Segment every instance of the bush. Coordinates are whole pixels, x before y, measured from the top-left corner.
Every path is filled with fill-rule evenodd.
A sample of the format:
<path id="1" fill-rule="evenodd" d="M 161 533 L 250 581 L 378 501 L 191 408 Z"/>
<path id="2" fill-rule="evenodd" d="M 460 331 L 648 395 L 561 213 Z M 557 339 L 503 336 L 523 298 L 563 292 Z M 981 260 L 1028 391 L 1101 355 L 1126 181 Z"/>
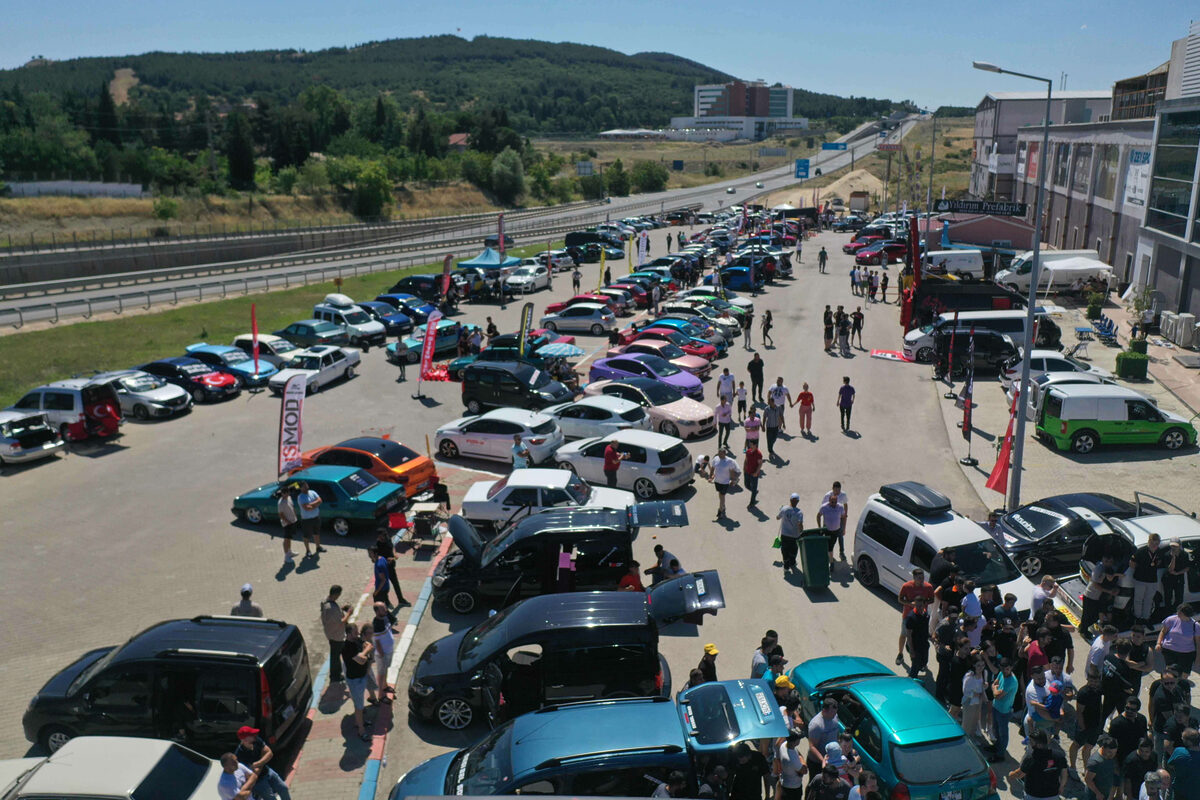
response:
<path id="1" fill-rule="evenodd" d="M 1102 308 L 1105 301 L 1105 294 L 1097 292 L 1092 292 L 1087 295 L 1087 302 L 1086 317 L 1090 320 L 1096 320 L 1100 318 L 1102 314 Z"/>
<path id="2" fill-rule="evenodd" d="M 163 220 L 170 220 L 178 217 L 179 209 L 179 203 L 172 198 L 166 197 L 159 197 L 154 200 L 153 205 L 153 213 L 156 219 Z"/>
<path id="3" fill-rule="evenodd" d="M 604 176 L 597 174 L 586 176 L 579 177 L 580 190 L 585 200 L 598 200 L 604 198 L 606 193 L 606 189 Z"/>
<path id="4" fill-rule="evenodd" d="M 1116 355 L 1116 371 L 1118 376 L 1124 379 L 1143 380 L 1147 378 L 1149 358 L 1146 354 L 1130 351 L 1124 351 Z"/>
<path id="5" fill-rule="evenodd" d="M 1145 339 L 1140 337 L 1130 341 L 1129 350 L 1131 352 L 1145 355 L 1147 353 L 1148 341 Z"/>
<path id="6" fill-rule="evenodd" d="M 635 162 L 632 168 L 630 176 L 634 190 L 638 192 L 654 192 L 661 191 L 666 188 L 669 177 L 668 169 L 659 162 L 641 160 Z"/>
<path id="7" fill-rule="evenodd" d="M 287 195 L 291 195 L 296 187 L 299 177 L 299 172 L 296 167 L 292 166 L 281 168 L 276 177 L 276 188 L 279 193 Z"/>
<path id="8" fill-rule="evenodd" d="M 723 174 L 723 170 L 720 164 L 714 162 L 705 164 L 704 169 L 705 176 L 714 177 L 721 177 Z"/>

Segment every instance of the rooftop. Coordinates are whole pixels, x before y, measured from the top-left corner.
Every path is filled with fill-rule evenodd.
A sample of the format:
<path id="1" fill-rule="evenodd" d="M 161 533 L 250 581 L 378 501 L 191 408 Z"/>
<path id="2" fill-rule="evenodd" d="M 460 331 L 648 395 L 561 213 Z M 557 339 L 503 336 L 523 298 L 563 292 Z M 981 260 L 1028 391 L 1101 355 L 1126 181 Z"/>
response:
<path id="1" fill-rule="evenodd" d="M 1053 100 L 1076 99 L 1108 99 L 1112 96 L 1111 88 L 1101 90 L 1063 90 L 1053 91 L 1051 95 Z M 1007 92 L 990 92 L 984 97 L 999 101 L 1044 100 L 1047 95 L 1042 91 L 1009 91 Z"/>

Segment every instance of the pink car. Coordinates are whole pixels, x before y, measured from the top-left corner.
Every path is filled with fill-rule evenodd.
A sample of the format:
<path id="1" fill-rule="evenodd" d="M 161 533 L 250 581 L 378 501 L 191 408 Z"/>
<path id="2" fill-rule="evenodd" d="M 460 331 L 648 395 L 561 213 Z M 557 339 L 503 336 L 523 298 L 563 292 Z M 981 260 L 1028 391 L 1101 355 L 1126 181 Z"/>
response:
<path id="1" fill-rule="evenodd" d="M 711 364 L 707 359 L 694 355 L 690 355 L 682 349 L 669 341 L 649 339 L 640 339 L 629 344 L 612 348 L 607 352 L 606 357 L 611 357 L 623 354 L 630 354 L 641 353 L 659 356 L 679 368 L 703 380 L 708 377 L 711 370 Z"/>
<path id="2" fill-rule="evenodd" d="M 635 377 L 618 380 L 600 380 L 589 383 L 584 390 L 585 394 L 614 396 L 630 400 L 645 408 L 655 430 L 664 434 L 683 439 L 702 437 L 715 431 L 714 413 L 712 409 L 697 401 L 684 397 L 675 389 L 651 378 Z"/>

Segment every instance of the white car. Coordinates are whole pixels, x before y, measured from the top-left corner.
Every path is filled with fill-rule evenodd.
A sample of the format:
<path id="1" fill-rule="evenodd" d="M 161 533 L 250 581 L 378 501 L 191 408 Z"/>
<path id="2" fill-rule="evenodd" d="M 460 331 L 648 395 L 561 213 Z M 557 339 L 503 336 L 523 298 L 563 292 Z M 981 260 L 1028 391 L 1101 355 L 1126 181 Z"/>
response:
<path id="1" fill-rule="evenodd" d="M 66 443 L 57 430 L 49 424 L 45 416 L 36 412 L 11 410 L 1 410 L 0 415 L 0 465 L 21 463 L 51 457 L 66 449 Z"/>
<path id="2" fill-rule="evenodd" d="M 1114 380 L 1115 376 L 1110 372 L 1074 357 L 1049 349 L 1035 349 L 1031 351 L 1030 370 L 1030 378 L 1033 379 L 1041 375 L 1061 373 L 1081 373 L 1094 375 L 1102 379 Z M 1000 383 L 1007 388 L 1020 379 L 1022 367 L 1022 358 L 1007 366 L 999 374 Z"/>
<path id="3" fill-rule="evenodd" d="M 358 349 L 332 346 L 316 346 L 302 351 L 290 362 L 288 367 L 279 371 L 269 380 L 268 387 L 275 395 L 281 395 L 287 383 L 293 376 L 304 375 L 306 380 L 306 393 L 315 393 L 336 380 L 353 378 L 356 367 L 361 363 L 361 355 Z"/>
<path id="4" fill-rule="evenodd" d="M 535 264 L 520 266 L 511 273 L 505 280 L 506 287 L 515 292 L 532 292 L 541 289 L 548 289 L 550 284 L 549 270 L 545 265 L 539 263 Z"/>
<path id="5" fill-rule="evenodd" d="M 545 263 L 548 256 L 551 265 L 555 271 L 566 271 L 575 268 L 575 262 L 571 255 L 565 250 L 552 250 L 539 252 L 535 257 L 536 263 Z"/>
<path id="6" fill-rule="evenodd" d="M 560 404 L 543 409 L 543 413 L 554 416 L 567 439 L 595 437 L 602 437 L 620 430 L 652 430 L 652 420 L 641 405 L 623 398 L 605 395 L 586 395 L 579 400 Z"/>
<path id="7" fill-rule="evenodd" d="M 636 502 L 633 494 L 627 491 L 600 486 L 592 486 L 570 471 L 545 468 L 514 469 L 510 475 L 499 480 L 475 482 L 467 491 L 462 501 L 460 514 L 477 528 L 500 527 L 517 517 L 535 514 L 545 509 L 557 507 L 580 507 L 624 510 Z"/>
<path id="8" fill-rule="evenodd" d="M 0 761 L 0 786 L 5 788 L 4 800 L 44 800 L 48 798 L 73 798 L 80 800 L 99 798 L 106 800 L 154 798 L 170 798 L 174 800 L 207 800 L 218 797 L 218 782 L 223 771 L 220 763 L 169 740 L 127 737 L 81 736 L 70 740 L 48 757 L 25 758 Z"/>
<path id="9" fill-rule="evenodd" d="M 167 417 L 190 410 L 193 406 L 193 399 L 190 393 L 181 387 L 167 382 L 164 378 L 141 371 L 130 369 L 95 375 L 96 380 L 109 380 L 115 391 L 120 403 L 122 413 L 140 420 Z"/>
<path id="10" fill-rule="evenodd" d="M 260 359 L 281 368 L 285 366 L 301 352 L 302 348 L 282 337 L 272 334 L 259 334 L 258 339 Z M 253 334 L 243 334 L 235 337 L 231 344 L 249 355 L 253 356 Z"/>
<path id="11" fill-rule="evenodd" d="M 699 286 L 681 290 L 674 295 L 673 300 L 682 300 L 693 297 L 700 298 L 714 295 L 714 289 L 710 286 Z M 732 305 L 752 312 L 754 308 L 754 303 L 727 289 L 723 293 L 726 301 Z"/>
<path id="12" fill-rule="evenodd" d="M 507 407 L 489 411 L 481 415 L 459 418 L 439 428 L 435 433 L 435 448 L 442 458 L 455 458 L 459 455 L 511 463 L 514 434 L 521 434 L 523 443 L 528 448 L 534 464 L 548 461 L 565 440 L 562 431 L 553 417 L 543 413 Z"/>
<path id="13" fill-rule="evenodd" d="M 1026 394 L 1026 400 L 1025 407 L 1028 420 L 1036 420 L 1047 389 L 1056 386 L 1086 384 L 1116 384 L 1115 378 L 1107 378 L 1097 374 L 1081 372 L 1049 372 L 1030 379 L 1034 390 Z M 1016 381 L 1012 380 L 1006 392 L 1008 407 L 1012 406 Z"/>
<path id="14" fill-rule="evenodd" d="M 601 438 L 583 439 L 560 447 L 554 456 L 559 466 L 571 470 L 589 482 L 603 483 L 605 479 L 603 468 L 605 450 L 610 442 L 616 442 L 619 451 L 630 456 L 621 461 L 617 473 L 617 487 L 632 489 L 639 499 L 646 500 L 674 491 L 692 482 L 694 469 L 691 454 L 679 439 L 650 431 L 630 430 L 617 432 Z"/>
<path id="15" fill-rule="evenodd" d="M 597 303 L 584 302 L 575 304 L 554 313 L 548 314 L 541 318 L 540 326 L 553 332 L 583 332 L 598 336 L 610 331 L 616 327 L 615 316 L 608 306 Z"/>

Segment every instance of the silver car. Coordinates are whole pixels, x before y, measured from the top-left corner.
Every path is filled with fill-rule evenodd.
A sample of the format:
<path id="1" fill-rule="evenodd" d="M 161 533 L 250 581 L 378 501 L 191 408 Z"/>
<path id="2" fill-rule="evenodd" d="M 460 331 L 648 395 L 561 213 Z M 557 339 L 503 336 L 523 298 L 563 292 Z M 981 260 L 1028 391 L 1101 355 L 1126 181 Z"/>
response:
<path id="1" fill-rule="evenodd" d="M 165 379 L 140 370 L 132 369 L 99 374 L 92 381 L 108 381 L 116 393 L 123 413 L 139 420 L 170 417 L 191 410 L 193 403 L 190 393 L 182 387 L 169 383 Z"/>
<path id="2" fill-rule="evenodd" d="M 14 464 L 27 462 L 53 456 L 66 448 L 66 444 L 57 430 L 48 423 L 44 415 L 34 412 L 14 410 L 0 411 L 0 464 Z"/>

